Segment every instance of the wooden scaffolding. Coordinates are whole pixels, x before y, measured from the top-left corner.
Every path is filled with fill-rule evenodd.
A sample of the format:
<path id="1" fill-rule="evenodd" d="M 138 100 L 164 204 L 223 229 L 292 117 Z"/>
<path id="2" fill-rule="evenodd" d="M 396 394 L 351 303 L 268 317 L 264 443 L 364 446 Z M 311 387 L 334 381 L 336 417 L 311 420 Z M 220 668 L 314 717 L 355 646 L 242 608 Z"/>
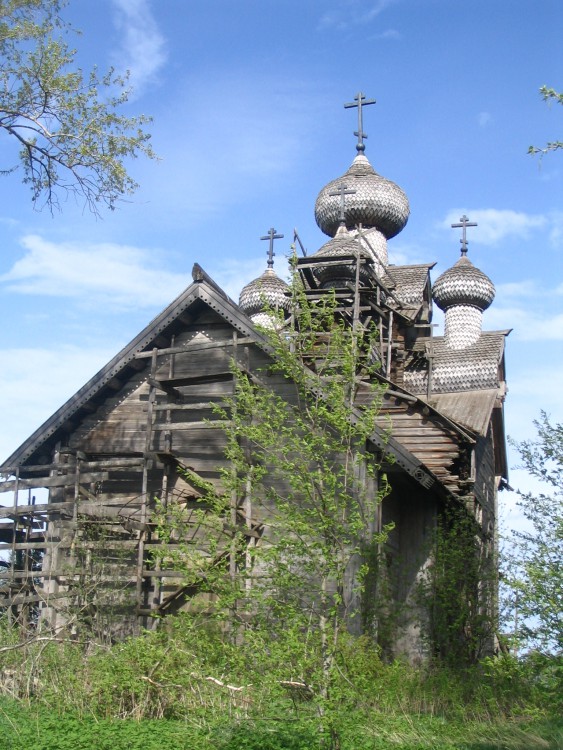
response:
<path id="1" fill-rule="evenodd" d="M 213 406 L 221 401 L 198 401 L 182 393 L 186 386 L 208 384 L 232 392 L 233 375 L 226 366 L 223 372 L 177 377 L 174 371 L 175 357 L 220 348 L 247 358 L 249 340 L 233 332 L 231 340 L 175 346 L 173 337 L 161 347 L 136 353 L 136 358 L 148 365 L 148 396 L 143 408 L 144 450 L 134 453 L 117 450 L 105 455 L 94 455 L 58 445 L 52 464 L 4 467 L 0 493 L 12 493 L 12 505 L 0 508 L 0 592 L 0 609 L 26 626 L 33 626 L 46 613 L 53 626 L 57 620 L 48 613 L 63 609 L 98 608 L 93 588 L 122 593 L 121 610 L 135 613 L 138 627 L 150 628 L 158 616 L 178 610 L 186 600 L 205 589 L 205 579 L 186 581 L 179 570 L 165 567 L 155 549 L 164 545 L 170 550 L 199 539 L 201 514 L 194 511 L 206 479 L 190 466 L 181 491 L 174 487 L 174 479 L 186 466 L 172 448 L 175 430 L 224 429 L 224 422 L 213 417 Z M 233 571 L 237 564 L 235 552 L 228 540 L 242 534 L 250 548 L 260 539 L 264 527 L 253 517 L 250 497 L 232 498 L 224 526 L 225 542 L 215 562 Z M 165 510 L 170 503 L 182 504 L 186 529 L 180 540 L 161 540 L 154 519 L 155 507 Z M 102 551 L 105 564 L 93 573 L 93 558 Z M 45 501 L 36 502 L 36 495 L 49 493 Z"/>

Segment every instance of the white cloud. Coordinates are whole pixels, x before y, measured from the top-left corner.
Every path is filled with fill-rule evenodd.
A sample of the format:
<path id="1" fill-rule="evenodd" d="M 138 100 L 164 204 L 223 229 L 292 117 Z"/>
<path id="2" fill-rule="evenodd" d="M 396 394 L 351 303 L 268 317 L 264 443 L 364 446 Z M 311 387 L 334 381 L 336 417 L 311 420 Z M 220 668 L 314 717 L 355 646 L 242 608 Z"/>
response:
<path id="1" fill-rule="evenodd" d="M 372 20 L 378 16 L 388 7 L 393 4 L 397 0 L 377 0 L 369 9 L 364 11 L 360 16 L 360 23 L 368 22 Z M 364 2 L 360 2 L 360 7 L 365 7 Z"/>
<path id="2" fill-rule="evenodd" d="M 395 265 L 412 265 L 431 262 L 432 258 L 429 259 L 429 253 L 417 244 L 408 243 L 394 239 L 388 246 L 388 253 L 389 263 Z"/>
<path id="3" fill-rule="evenodd" d="M 524 297 L 529 298 L 537 298 L 545 295 L 545 290 L 540 291 L 538 283 L 534 280 L 529 279 L 518 282 L 512 282 L 495 284 L 496 292 L 496 298 L 497 304 L 508 299 L 515 299 L 519 300 Z"/>
<path id="4" fill-rule="evenodd" d="M 341 31 L 358 25 L 364 25 L 371 22 L 387 9 L 391 5 L 398 1 L 396 0 L 376 0 L 376 2 L 366 3 L 365 0 L 347 0 L 346 2 L 340 3 L 338 7 L 325 12 L 321 18 L 319 24 L 320 29 L 334 28 Z"/>
<path id="5" fill-rule="evenodd" d="M 129 69 L 133 91 L 133 97 L 138 96 L 147 85 L 153 83 L 159 70 L 164 64 L 167 58 L 164 38 L 160 32 L 151 11 L 149 0 L 112 0 L 116 10 L 115 15 L 115 26 L 123 34 L 121 46 L 114 54 L 118 69 Z"/>
<path id="6" fill-rule="evenodd" d="M 402 39 L 402 34 L 395 29 L 388 29 L 381 33 L 374 35 L 371 39 L 392 40 L 398 40 Z"/>
<path id="7" fill-rule="evenodd" d="M 457 208 L 449 211 L 439 226 L 450 229 L 452 223 L 459 223 L 461 215 L 467 215 L 470 221 L 478 223 L 478 230 L 473 230 L 470 240 L 476 244 L 495 245 L 509 237 L 528 237 L 532 231 L 545 228 L 549 223 L 548 217 L 540 214 L 528 214 L 508 209 L 464 209 Z"/>
<path id="8" fill-rule="evenodd" d="M 8 272 L 0 277 L 0 283 L 4 283 L 8 289 L 17 293 L 75 298 L 83 307 L 98 307 L 103 304 L 107 309 L 142 308 L 166 304 L 191 281 L 184 276 L 162 270 L 155 259 L 156 252 L 125 245 L 111 243 L 91 244 L 74 242 L 54 243 L 35 235 L 26 235 L 20 242 L 27 252 Z"/>
<path id="9" fill-rule="evenodd" d="M 477 120 L 480 127 L 484 127 L 488 125 L 490 121 L 491 123 L 492 118 L 491 114 L 488 112 L 480 112 L 478 115 Z"/>
<path id="10" fill-rule="evenodd" d="M 216 78 L 204 82 L 194 79 L 180 85 L 176 94 L 175 119 L 183 124 L 182 129 L 175 128 L 153 133 L 154 146 L 163 160 L 156 168 L 151 164 L 150 189 L 159 205 L 163 205 L 164 222 L 179 214 L 184 228 L 189 220 L 198 222 L 237 204 L 253 202 L 267 192 L 272 195 L 281 182 L 287 184 L 296 169 L 303 169 L 300 158 L 305 154 L 314 137 L 314 129 L 329 109 L 326 90 L 303 82 L 246 69 L 240 70 L 233 69 Z M 210 131 L 210 123 L 221 122 L 225 116 L 228 111 L 229 125 L 220 132 Z M 256 90 L 267 92 L 268 107 L 256 94 Z M 301 105 L 306 98 L 307 108 Z M 211 231 L 218 232 L 218 224 Z"/>
<path id="11" fill-rule="evenodd" d="M 512 337 L 519 340 L 531 342 L 538 341 L 563 341 L 563 313 L 544 314 L 539 311 L 523 307 L 495 305 L 485 312 L 485 329 L 499 329 L 514 328 Z"/>
<path id="12" fill-rule="evenodd" d="M 551 227 L 549 235 L 549 240 L 552 246 L 556 248 L 563 248 L 563 212 L 552 212 L 550 215 L 550 223 Z"/>

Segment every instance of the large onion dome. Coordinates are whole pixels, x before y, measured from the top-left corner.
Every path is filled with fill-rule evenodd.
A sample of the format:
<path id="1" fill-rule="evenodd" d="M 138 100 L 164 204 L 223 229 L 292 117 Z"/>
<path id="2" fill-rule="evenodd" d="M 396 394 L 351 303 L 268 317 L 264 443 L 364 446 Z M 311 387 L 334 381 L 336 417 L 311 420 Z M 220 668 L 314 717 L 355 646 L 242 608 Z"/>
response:
<path id="1" fill-rule="evenodd" d="M 466 255 L 462 255 L 453 267 L 441 274 L 433 285 L 433 298 L 440 309 L 444 310 L 456 305 L 469 305 L 483 311 L 489 307 L 495 297 L 495 287 L 487 275 L 473 265 Z"/>
<path id="2" fill-rule="evenodd" d="M 320 229 L 329 236 L 335 236 L 340 223 L 341 213 L 341 200 L 338 193 L 339 186 L 344 183 L 350 191 L 347 195 L 345 210 L 345 224 L 350 229 L 360 224 L 366 228 L 375 227 L 388 239 L 398 234 L 406 225 L 410 211 L 407 197 L 400 187 L 391 181 L 377 174 L 363 153 L 359 153 L 348 170 L 342 177 L 330 182 L 320 191 L 315 204 L 315 219 Z"/>
<path id="3" fill-rule="evenodd" d="M 264 325 L 269 319 L 267 310 L 282 310 L 289 311 L 290 301 L 286 294 L 289 288 L 287 284 L 270 267 L 262 275 L 245 286 L 240 293 L 239 305 L 246 314 L 256 323 Z"/>

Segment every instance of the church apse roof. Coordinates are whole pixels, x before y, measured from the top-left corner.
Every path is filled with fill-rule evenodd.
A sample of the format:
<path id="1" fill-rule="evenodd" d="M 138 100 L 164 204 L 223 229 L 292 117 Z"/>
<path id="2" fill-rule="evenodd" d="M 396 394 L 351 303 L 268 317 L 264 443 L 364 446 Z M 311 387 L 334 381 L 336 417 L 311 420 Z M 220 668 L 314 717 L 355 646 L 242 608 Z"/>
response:
<path id="1" fill-rule="evenodd" d="M 478 340 L 463 349 L 451 349 L 447 345 L 444 337 L 434 337 L 430 343 L 427 339 L 417 341 L 408 355 L 405 371 L 405 386 L 415 394 L 427 393 L 428 384 L 429 358 L 432 358 L 432 375 L 431 392 L 435 394 L 486 389 L 498 389 L 500 385 L 499 368 L 503 359 L 505 339 L 510 330 L 482 332 Z"/>

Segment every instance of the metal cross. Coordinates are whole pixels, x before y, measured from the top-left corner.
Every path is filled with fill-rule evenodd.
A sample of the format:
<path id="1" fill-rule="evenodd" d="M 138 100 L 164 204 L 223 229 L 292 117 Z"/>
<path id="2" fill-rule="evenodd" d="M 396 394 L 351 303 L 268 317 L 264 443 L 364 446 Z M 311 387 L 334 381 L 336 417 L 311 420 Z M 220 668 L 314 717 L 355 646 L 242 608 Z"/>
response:
<path id="1" fill-rule="evenodd" d="M 344 104 L 344 108 L 351 108 L 358 107 L 358 131 L 354 131 L 354 135 L 358 136 L 358 142 L 356 146 L 357 151 L 361 153 L 365 151 L 365 146 L 362 140 L 368 136 L 363 131 L 362 107 L 376 103 L 376 100 L 367 100 L 362 92 L 359 92 L 354 98 L 355 102 Z"/>
<path id="2" fill-rule="evenodd" d="M 345 195 L 352 195 L 356 193 L 356 190 L 352 189 L 348 189 L 348 186 L 343 182 L 341 182 L 338 187 L 335 191 L 329 193 L 329 196 L 340 196 L 340 215 L 339 217 L 341 224 L 345 224 Z"/>
<path id="3" fill-rule="evenodd" d="M 475 222 L 469 222 L 467 215 L 463 215 L 460 219 L 460 223 L 455 223 L 450 226 L 453 228 L 463 228 L 462 239 L 460 239 L 461 246 L 461 255 L 463 256 L 467 254 L 468 249 L 467 245 L 468 245 L 466 234 L 467 227 L 475 227 L 479 225 Z"/>
<path id="4" fill-rule="evenodd" d="M 273 248 L 275 239 L 279 239 L 285 236 L 282 234 L 277 234 L 275 228 L 270 228 L 267 235 L 261 237 L 260 240 L 269 240 L 268 261 L 268 268 L 273 268 L 274 263 L 273 259 L 275 255 L 274 249 Z"/>

